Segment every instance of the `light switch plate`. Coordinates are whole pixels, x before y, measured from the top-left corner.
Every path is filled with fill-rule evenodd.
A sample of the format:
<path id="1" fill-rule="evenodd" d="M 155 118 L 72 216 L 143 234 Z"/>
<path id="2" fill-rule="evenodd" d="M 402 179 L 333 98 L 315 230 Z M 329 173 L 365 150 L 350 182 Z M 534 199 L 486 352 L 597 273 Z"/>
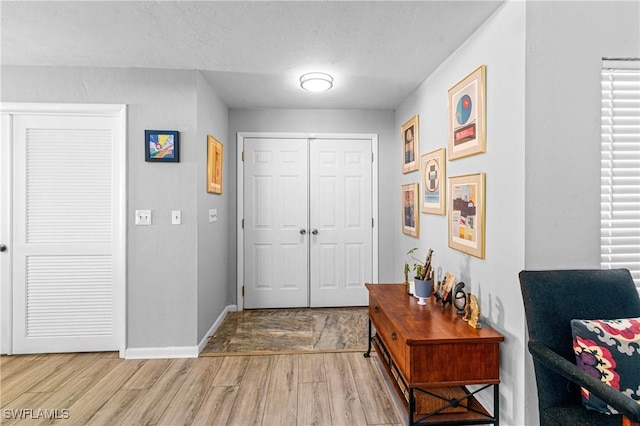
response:
<path id="1" fill-rule="evenodd" d="M 152 221 L 151 210 L 136 210 L 135 213 L 135 224 L 136 226 L 143 225 L 148 226 L 149 224 L 150 226 Z"/>
<path id="2" fill-rule="evenodd" d="M 209 212 L 209 223 L 216 222 L 218 218 L 217 209 L 210 209 Z"/>
<path id="3" fill-rule="evenodd" d="M 177 225 L 181 224 L 181 211 L 179 210 L 175 210 L 177 211 L 172 211 L 171 216 L 172 220 L 172 224 Z"/>

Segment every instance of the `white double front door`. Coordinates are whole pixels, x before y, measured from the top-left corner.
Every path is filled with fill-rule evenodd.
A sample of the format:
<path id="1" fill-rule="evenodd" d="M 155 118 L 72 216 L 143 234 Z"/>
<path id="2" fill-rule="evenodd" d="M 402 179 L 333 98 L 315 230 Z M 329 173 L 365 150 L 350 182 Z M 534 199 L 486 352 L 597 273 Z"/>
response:
<path id="1" fill-rule="evenodd" d="M 328 138 L 324 139 L 244 137 L 243 183 L 244 209 L 244 308 L 362 306 L 367 304 L 368 298 L 364 283 L 373 280 L 373 168 L 373 139 Z"/>

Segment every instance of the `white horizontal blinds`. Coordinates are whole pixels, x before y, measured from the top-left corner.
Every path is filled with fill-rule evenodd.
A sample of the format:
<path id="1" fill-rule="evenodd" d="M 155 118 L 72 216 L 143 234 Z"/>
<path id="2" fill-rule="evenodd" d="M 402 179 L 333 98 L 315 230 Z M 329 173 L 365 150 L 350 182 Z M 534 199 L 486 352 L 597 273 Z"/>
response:
<path id="1" fill-rule="evenodd" d="M 604 61 L 602 73 L 602 130 L 601 153 L 601 268 L 626 268 L 630 270 L 636 284 L 640 287 L 640 60 L 628 61 Z"/>
<path id="2" fill-rule="evenodd" d="M 29 128 L 26 135 L 27 181 L 27 243 L 95 243 L 110 242 L 112 238 L 112 189 L 113 185 L 112 172 L 113 138 L 110 130 L 56 129 Z"/>
<path id="3" fill-rule="evenodd" d="M 111 255 L 75 256 L 57 255 L 59 256 L 27 256 L 26 274 L 27 278 L 26 299 L 26 338 L 40 337 L 112 336 L 113 331 L 113 308 L 112 259 Z"/>

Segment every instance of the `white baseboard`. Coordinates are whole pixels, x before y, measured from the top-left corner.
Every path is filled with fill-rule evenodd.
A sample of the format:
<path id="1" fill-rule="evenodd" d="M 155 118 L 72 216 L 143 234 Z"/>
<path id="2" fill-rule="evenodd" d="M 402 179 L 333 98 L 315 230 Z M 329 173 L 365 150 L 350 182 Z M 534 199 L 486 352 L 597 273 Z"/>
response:
<path id="1" fill-rule="evenodd" d="M 145 348 L 126 348 L 124 355 L 124 359 L 152 359 L 175 358 L 197 358 L 206 345 L 209 337 L 213 335 L 217 330 L 228 313 L 237 311 L 237 305 L 227 305 L 206 334 L 197 346 L 167 347 Z"/>
<path id="2" fill-rule="evenodd" d="M 181 347 L 168 347 L 146 348 L 126 348 L 124 359 L 154 359 L 177 358 L 197 358 L 199 353 L 197 346 L 183 346 Z"/>
<path id="3" fill-rule="evenodd" d="M 237 305 L 227 305 L 219 316 L 209 330 L 198 344 L 198 354 L 203 350 L 207 343 L 210 336 L 213 336 L 219 327 L 226 316 L 230 312 L 237 312 Z"/>

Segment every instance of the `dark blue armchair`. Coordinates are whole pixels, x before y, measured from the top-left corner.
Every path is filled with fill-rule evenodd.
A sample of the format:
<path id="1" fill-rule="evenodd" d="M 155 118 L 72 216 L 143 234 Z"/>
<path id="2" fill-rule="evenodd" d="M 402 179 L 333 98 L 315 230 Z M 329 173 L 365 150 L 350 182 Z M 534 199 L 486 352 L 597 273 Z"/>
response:
<path id="1" fill-rule="evenodd" d="M 572 344 L 572 333 L 570 323 L 572 319 L 614 319 L 640 317 L 640 297 L 628 269 L 612 270 L 578 270 L 522 271 L 519 275 L 529 335 L 528 347 L 533 358 L 538 394 L 541 425 L 633 425 L 640 423 L 640 404 L 577 367 Z M 587 409 L 582 406 L 580 387 L 584 387 L 617 410 L 622 415 L 608 415 Z"/>

